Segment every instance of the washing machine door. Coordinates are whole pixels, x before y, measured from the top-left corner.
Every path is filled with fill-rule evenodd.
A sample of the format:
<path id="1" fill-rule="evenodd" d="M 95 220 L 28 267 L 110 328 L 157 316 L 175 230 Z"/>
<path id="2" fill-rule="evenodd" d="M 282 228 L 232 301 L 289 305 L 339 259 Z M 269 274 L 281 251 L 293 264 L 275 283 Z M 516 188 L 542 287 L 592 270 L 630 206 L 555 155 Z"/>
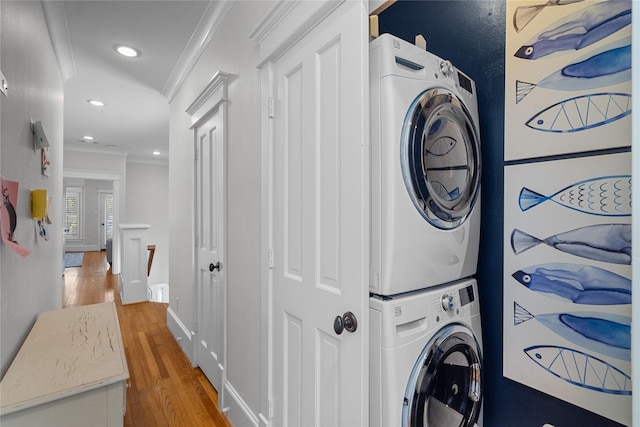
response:
<path id="1" fill-rule="evenodd" d="M 411 373 L 404 397 L 402 420 L 402 427 L 473 427 L 479 417 L 482 398 L 482 359 L 480 347 L 472 332 L 465 326 L 458 324 L 450 324 L 439 331 L 424 348 Z"/>
<path id="2" fill-rule="evenodd" d="M 432 88 L 419 95 L 412 104 L 406 116 L 401 137 L 400 156 L 403 178 L 411 200 L 424 219 L 440 229 L 452 229 L 461 225 L 471 212 L 479 195 L 481 162 L 480 155 L 480 140 L 476 125 L 467 107 L 453 92 L 442 88 Z"/>

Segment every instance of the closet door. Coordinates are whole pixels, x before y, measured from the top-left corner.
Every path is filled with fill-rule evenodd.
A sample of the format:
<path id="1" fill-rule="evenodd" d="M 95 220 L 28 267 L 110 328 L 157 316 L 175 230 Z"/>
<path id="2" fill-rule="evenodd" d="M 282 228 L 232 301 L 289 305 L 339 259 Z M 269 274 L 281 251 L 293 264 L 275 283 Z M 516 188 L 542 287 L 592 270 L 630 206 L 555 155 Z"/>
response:
<path id="1" fill-rule="evenodd" d="M 368 316 L 368 150 L 366 144 L 368 103 L 367 51 L 364 6 L 358 2 L 346 1 L 273 63 L 274 96 L 272 185 L 273 227 L 272 313 L 273 335 L 273 414 L 272 425 L 295 426 L 352 426 L 367 425 L 368 403 L 367 380 Z"/>

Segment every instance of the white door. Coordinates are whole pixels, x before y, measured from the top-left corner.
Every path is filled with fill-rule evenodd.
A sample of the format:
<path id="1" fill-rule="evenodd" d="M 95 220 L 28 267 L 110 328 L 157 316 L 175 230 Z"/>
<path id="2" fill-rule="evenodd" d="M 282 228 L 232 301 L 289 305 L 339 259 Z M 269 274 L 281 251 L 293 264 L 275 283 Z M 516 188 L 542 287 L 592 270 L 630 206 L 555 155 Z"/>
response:
<path id="1" fill-rule="evenodd" d="M 368 199 L 368 149 L 366 140 L 368 125 L 368 79 L 365 13 L 362 3 L 346 1 L 274 63 L 273 176 L 273 266 L 272 275 L 273 297 L 273 426 L 361 426 L 367 424 L 368 398 L 368 324 Z M 350 311 L 358 323 L 354 332 L 334 331 L 334 320 L 351 322 L 343 315 Z"/>
<path id="2" fill-rule="evenodd" d="M 208 119 L 204 120 L 195 128 L 196 146 L 196 226 L 197 263 L 196 270 L 198 315 L 197 336 L 197 363 L 215 388 L 221 394 L 225 361 L 224 359 L 226 304 L 225 243 L 225 208 L 226 194 L 225 189 L 223 112 L 219 107 Z"/>
<path id="3" fill-rule="evenodd" d="M 113 238 L 114 214 L 114 200 L 112 192 L 99 192 L 100 214 L 100 249 L 106 249 L 106 245 L 107 239 Z"/>

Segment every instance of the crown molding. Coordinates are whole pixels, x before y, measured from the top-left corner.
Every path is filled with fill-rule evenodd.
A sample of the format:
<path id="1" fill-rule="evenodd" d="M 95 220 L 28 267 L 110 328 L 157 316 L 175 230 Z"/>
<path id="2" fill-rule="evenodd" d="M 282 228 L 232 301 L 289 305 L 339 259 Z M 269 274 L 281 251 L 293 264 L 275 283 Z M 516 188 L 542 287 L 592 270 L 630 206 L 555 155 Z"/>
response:
<path id="1" fill-rule="evenodd" d="M 228 14 L 229 14 L 234 5 L 236 0 L 218 1 L 210 0 L 208 5 L 199 23 L 177 62 L 162 90 L 161 94 L 171 102 L 208 45 L 211 40 L 219 30 Z"/>
<path id="2" fill-rule="evenodd" d="M 294 0 L 278 0 L 265 15 L 250 34 L 249 36 L 259 47 L 259 61 L 258 68 L 262 68 L 267 62 L 276 60 L 327 16 L 340 6 L 345 0 L 330 0 L 316 1 Z"/>
<path id="3" fill-rule="evenodd" d="M 65 5 L 63 1 L 42 1 L 42 6 L 50 37 L 62 79 L 65 81 L 76 76 L 76 68 L 71 45 L 67 19 Z"/>

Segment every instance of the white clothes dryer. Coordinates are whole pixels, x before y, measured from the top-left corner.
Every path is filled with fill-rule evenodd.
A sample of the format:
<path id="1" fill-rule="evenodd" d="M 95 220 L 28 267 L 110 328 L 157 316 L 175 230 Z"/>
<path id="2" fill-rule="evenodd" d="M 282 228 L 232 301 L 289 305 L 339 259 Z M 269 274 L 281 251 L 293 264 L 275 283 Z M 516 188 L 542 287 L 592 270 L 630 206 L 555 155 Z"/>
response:
<path id="1" fill-rule="evenodd" d="M 398 297 L 374 296 L 370 298 L 370 426 L 390 427 L 471 427 L 482 425 L 483 374 L 482 343 L 480 314 L 476 280 L 468 279 L 458 282 L 411 293 Z"/>
<path id="2" fill-rule="evenodd" d="M 389 34 L 384 34 L 370 43 L 371 129 L 371 292 L 380 295 L 391 295 L 446 283 L 476 274 L 480 231 L 480 186 L 481 162 L 478 112 L 475 83 L 449 62 Z"/>

